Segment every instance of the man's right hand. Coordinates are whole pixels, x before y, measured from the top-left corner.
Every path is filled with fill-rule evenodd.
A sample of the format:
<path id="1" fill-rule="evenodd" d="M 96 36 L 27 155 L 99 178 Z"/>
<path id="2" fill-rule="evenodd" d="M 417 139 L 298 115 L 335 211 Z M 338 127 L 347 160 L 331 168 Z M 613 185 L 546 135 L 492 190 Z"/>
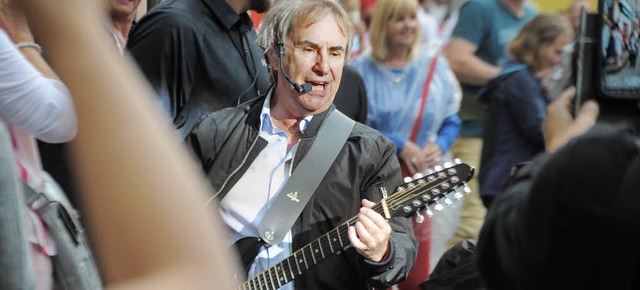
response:
<path id="1" fill-rule="evenodd" d="M 552 152 L 565 144 L 572 138 L 585 132 L 595 124 L 599 114 L 599 106 L 595 101 L 591 100 L 586 101 L 580 108 L 578 115 L 574 120 L 571 112 L 575 95 L 575 88 L 573 87 L 566 90 L 553 102 L 547 108 L 547 115 L 542 127 L 547 152 Z"/>

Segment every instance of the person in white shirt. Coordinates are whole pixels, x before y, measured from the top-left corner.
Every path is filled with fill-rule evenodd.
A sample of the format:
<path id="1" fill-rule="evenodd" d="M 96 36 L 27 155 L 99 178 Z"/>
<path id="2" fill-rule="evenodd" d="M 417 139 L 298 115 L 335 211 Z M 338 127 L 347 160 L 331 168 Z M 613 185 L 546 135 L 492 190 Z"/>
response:
<path id="1" fill-rule="evenodd" d="M 75 137 L 77 129 L 77 121 L 73 104 L 68 90 L 49 66 L 42 56 L 42 48 L 36 44 L 25 19 L 13 1 L 5 1 L 0 6 L 0 67 L 4 68 L 0 72 L 0 122 L 7 126 L 11 140 L 19 177 L 36 192 L 42 192 L 45 177 L 35 139 L 53 143 L 69 141 Z M 31 261 L 34 271 L 36 289 L 53 289 L 51 256 L 56 254 L 55 245 L 49 240 L 46 230 L 37 214 L 25 205 L 26 219 L 29 226 L 27 232 L 27 240 L 30 244 Z"/>

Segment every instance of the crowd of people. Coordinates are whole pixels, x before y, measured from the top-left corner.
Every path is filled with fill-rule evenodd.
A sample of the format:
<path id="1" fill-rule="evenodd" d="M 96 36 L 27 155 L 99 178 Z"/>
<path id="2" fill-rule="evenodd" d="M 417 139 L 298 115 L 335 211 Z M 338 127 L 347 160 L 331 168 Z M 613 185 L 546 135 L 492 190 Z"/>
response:
<path id="1" fill-rule="evenodd" d="M 575 0 L 565 14 L 541 12 L 527 0 L 165 0 L 151 6 L 145 14 L 137 10 L 141 0 L 2 0 L 0 4 L 0 193 L 0 289 L 439 289 L 430 277 L 441 258 L 451 259 L 456 250 L 474 245 L 463 275 L 450 268 L 450 286 L 467 283 L 464 289 L 612 289 L 634 289 L 640 267 L 633 242 L 637 232 L 640 146 L 634 130 L 619 124 L 596 124 L 599 106 L 589 100 L 573 115 L 574 90 L 560 84 L 578 24 L 575 11 L 590 7 L 585 0 Z M 469 181 L 471 192 L 428 219 L 392 215 L 388 203 L 404 192 L 411 180 L 445 169 L 455 158 L 475 168 L 476 175 Z"/>

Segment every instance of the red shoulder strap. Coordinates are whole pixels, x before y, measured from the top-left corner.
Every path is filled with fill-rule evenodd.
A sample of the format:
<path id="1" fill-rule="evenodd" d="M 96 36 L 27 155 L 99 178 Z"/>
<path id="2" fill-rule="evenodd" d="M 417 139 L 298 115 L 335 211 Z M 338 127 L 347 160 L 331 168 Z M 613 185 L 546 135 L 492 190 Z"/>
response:
<path id="1" fill-rule="evenodd" d="M 420 127 L 429 94 L 429 90 L 430 86 L 434 73 L 438 58 L 438 55 L 436 55 L 431 62 L 428 74 L 422 92 L 420 109 L 413 126 L 412 132 L 410 136 L 410 141 L 415 143 Z"/>

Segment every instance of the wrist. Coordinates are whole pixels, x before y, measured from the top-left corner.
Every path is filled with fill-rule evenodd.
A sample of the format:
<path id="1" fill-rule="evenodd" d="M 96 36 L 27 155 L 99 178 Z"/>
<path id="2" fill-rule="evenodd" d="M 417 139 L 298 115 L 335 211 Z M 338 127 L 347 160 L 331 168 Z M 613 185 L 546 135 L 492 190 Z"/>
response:
<path id="1" fill-rule="evenodd" d="M 385 253 L 382 258 L 377 262 L 379 263 L 384 262 L 389 258 L 390 254 L 390 243 L 387 243 L 387 247 Z"/>

